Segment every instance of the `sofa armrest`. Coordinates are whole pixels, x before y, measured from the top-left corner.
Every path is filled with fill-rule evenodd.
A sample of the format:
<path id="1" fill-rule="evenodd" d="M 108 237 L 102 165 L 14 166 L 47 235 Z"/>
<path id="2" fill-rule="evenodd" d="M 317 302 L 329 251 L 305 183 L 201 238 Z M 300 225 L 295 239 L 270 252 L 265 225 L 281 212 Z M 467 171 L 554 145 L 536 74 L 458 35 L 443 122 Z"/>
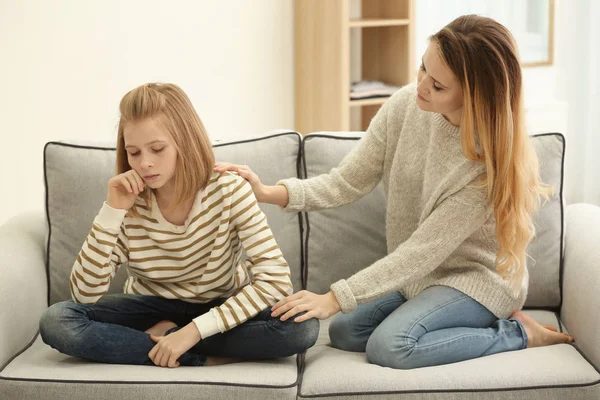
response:
<path id="1" fill-rule="evenodd" d="M 47 225 L 43 213 L 29 213 L 16 216 L 0 226 L 0 370 L 16 354 L 25 347 L 37 332 L 40 316 L 47 307 L 47 281 L 45 267 L 45 254 L 47 231 Z"/>
<path id="2" fill-rule="evenodd" d="M 600 207 L 588 204 L 574 204 L 567 207 L 566 218 L 566 240 L 563 269 L 563 301 L 561 311 L 561 317 L 570 333 L 574 336 L 576 345 L 589 360 L 594 364 L 596 368 L 600 368 L 600 243 Z"/>

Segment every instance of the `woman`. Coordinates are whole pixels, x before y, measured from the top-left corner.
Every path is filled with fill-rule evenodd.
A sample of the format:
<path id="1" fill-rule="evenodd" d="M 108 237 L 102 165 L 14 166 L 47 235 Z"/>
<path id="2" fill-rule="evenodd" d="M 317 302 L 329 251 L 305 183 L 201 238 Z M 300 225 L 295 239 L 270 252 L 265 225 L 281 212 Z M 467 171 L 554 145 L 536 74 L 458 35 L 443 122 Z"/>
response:
<path id="1" fill-rule="evenodd" d="M 333 320 L 329 332 L 333 346 L 348 351 L 365 351 L 369 362 L 388 367 L 406 369 L 451 363 L 501 352 L 572 341 L 571 337 L 541 326 L 520 311 L 526 299 L 528 280 L 525 251 L 534 233 L 532 216 L 539 207 L 541 197 L 550 192 L 539 182 L 538 163 L 523 123 L 521 68 L 514 39 L 506 28 L 492 19 L 471 15 L 458 18 L 431 37 L 418 74 L 418 84 L 405 86 L 388 100 L 373 119 L 365 136 L 340 165 L 328 174 L 305 180 L 291 179 L 281 181 L 275 186 L 264 186 L 251 170 L 244 166 L 217 164 L 216 171 L 236 170 L 251 183 L 259 201 L 281 205 L 287 211 L 307 211 L 340 206 L 356 200 L 368 193 L 382 180 L 387 196 L 386 231 L 388 255 L 349 278 L 333 283 L 329 293 L 322 295 L 302 291 L 278 302 L 272 309 L 274 315 L 286 320 L 301 312 L 306 313 L 293 319 L 298 323 L 312 317 L 324 319 L 340 311 L 344 313 Z"/>

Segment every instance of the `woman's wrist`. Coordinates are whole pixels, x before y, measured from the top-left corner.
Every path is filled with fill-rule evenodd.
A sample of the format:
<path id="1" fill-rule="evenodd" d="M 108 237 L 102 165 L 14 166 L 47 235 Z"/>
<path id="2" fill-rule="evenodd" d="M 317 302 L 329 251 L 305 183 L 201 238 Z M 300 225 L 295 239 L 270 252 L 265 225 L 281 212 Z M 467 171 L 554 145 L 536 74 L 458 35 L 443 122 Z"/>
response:
<path id="1" fill-rule="evenodd" d="M 283 185 L 279 185 L 269 186 L 262 184 L 259 190 L 256 191 L 255 194 L 258 202 L 274 204 L 283 207 L 287 206 L 289 199 L 287 188 Z"/>
<path id="2" fill-rule="evenodd" d="M 259 188 L 257 188 L 254 192 L 256 198 L 259 203 L 268 203 L 269 195 L 269 186 L 262 184 L 261 184 Z"/>

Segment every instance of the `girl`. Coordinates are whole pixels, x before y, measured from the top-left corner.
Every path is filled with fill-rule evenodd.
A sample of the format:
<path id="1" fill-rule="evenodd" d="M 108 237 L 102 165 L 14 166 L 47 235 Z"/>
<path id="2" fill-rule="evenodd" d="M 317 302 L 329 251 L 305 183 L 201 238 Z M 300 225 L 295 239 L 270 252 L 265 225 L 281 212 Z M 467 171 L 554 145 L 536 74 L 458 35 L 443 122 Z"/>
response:
<path id="1" fill-rule="evenodd" d="M 307 312 L 294 320 L 300 323 L 312 317 L 324 319 L 340 311 L 344 313 L 333 320 L 329 330 L 332 345 L 343 350 L 365 352 L 369 362 L 393 368 L 406 369 L 451 363 L 501 352 L 572 341 L 571 337 L 545 328 L 519 311 L 525 302 L 528 284 L 525 250 L 534 233 L 532 217 L 547 190 L 538 179 L 538 162 L 523 125 L 521 69 L 514 40 L 506 28 L 492 19 L 471 15 L 458 18 L 431 37 L 430 44 L 423 56 L 417 83 L 406 86 L 390 98 L 373 119 L 365 136 L 339 166 L 327 174 L 306 180 L 288 179 L 275 186 L 264 186 L 248 167 L 218 164 L 216 171 L 234 170 L 250 181 L 259 201 L 277 204 L 290 211 L 323 209 L 347 204 L 369 193 L 382 179 L 387 197 L 386 231 L 388 255 L 349 278 L 333 283 L 329 293 L 322 295 L 302 291 L 276 303 L 271 314 L 285 321 L 300 312 Z"/>
<path id="2" fill-rule="evenodd" d="M 117 175 L 109 180 L 107 199 L 100 211 L 72 269 L 70 287 L 73 300 L 52 305 L 41 318 L 40 333 L 44 342 L 65 354 L 101 362 L 125 364 L 153 364 L 164 367 L 211 365 L 227 363 L 237 359 L 253 359 L 289 356 L 304 351 L 316 342 L 319 322 L 313 319 L 301 324 L 285 322 L 270 316 L 269 307 L 293 292 L 289 268 L 248 183 L 236 174 L 213 172 L 214 156 L 207 134 L 189 99 L 180 88 L 172 84 L 145 84 L 127 93 L 121 101 L 117 148 Z M 125 264 L 129 276 L 124 286 L 124 294 L 106 294 L 116 271 Z M 242 262 L 242 248 L 248 259 Z"/>

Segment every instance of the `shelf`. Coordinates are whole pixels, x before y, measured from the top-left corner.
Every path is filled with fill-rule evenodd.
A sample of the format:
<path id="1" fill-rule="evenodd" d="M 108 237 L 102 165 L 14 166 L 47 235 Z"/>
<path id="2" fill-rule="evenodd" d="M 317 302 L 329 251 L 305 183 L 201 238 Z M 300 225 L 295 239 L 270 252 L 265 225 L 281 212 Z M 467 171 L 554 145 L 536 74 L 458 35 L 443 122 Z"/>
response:
<path id="1" fill-rule="evenodd" d="M 352 107 L 356 107 L 374 105 L 380 105 L 385 103 L 389 98 L 390 97 L 377 97 L 379 98 L 362 99 L 358 99 L 350 100 L 350 106 Z"/>
<path id="2" fill-rule="evenodd" d="M 415 24 L 414 7 L 415 0 L 294 0 L 294 118 L 294 128 L 303 134 L 321 131 L 336 131 L 365 130 L 379 110 L 389 97 L 350 99 L 352 82 L 364 80 L 379 81 L 401 87 L 412 81 L 415 75 L 413 49 Z"/>
<path id="3" fill-rule="evenodd" d="M 366 27 L 374 27 L 397 26 L 405 26 L 409 25 L 409 19 L 387 19 L 365 18 L 355 19 L 350 20 L 349 25 L 351 28 Z"/>

